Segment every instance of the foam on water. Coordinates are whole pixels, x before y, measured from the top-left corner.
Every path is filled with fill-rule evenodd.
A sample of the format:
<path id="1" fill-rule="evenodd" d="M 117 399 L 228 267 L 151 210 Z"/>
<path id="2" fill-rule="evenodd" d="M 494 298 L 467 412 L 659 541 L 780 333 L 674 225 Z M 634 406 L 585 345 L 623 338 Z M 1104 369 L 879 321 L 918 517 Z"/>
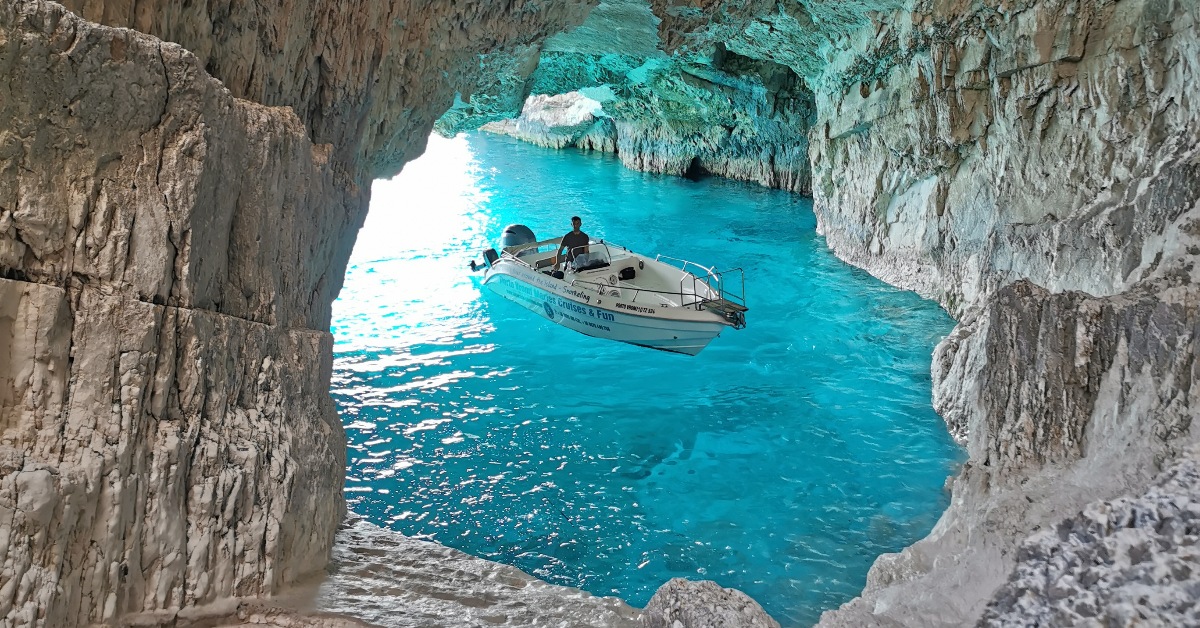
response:
<path id="1" fill-rule="evenodd" d="M 431 139 L 428 153 L 393 180 L 376 183 L 370 215 L 357 243 L 334 316 L 335 362 L 333 393 L 347 428 L 350 452 L 346 491 L 351 508 L 377 524 L 519 568 L 548 581 L 621 597 L 639 607 L 670 577 L 709 579 L 747 592 L 785 625 L 803 625 L 860 592 L 873 559 L 925 536 L 948 502 L 942 487 L 963 456 L 930 406 L 930 354 L 953 323 L 935 304 L 896 290 L 837 260 L 815 233 L 810 201 L 789 194 L 717 179 L 696 182 L 625 171 L 613 157 L 547 150 L 488 135 Z M 564 234 L 574 214 L 582 216 L 585 232 L 643 251 L 745 270 L 749 328 L 727 331 L 696 358 L 664 353 L 577 335 L 483 289 L 465 266 L 510 223 L 526 223 L 542 238 Z"/>

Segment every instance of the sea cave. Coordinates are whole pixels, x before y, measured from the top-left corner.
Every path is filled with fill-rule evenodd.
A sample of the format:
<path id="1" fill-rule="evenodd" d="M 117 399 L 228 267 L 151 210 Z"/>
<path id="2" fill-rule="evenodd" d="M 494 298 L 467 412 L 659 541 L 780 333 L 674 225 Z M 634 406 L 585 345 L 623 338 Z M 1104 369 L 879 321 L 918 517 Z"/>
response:
<path id="1" fill-rule="evenodd" d="M 1200 414 L 1200 85 L 1199 5 L 1157 0 L 719 2 L 712 0 L 515 0 L 509 3 L 3 2 L 0 5 L 0 616 L 6 626 L 173 625 L 357 626 L 1197 625 L 1200 452 L 1192 419 Z M 933 470 L 921 476 L 921 517 L 906 517 L 908 481 L 886 483 L 911 461 L 893 447 L 867 477 L 893 499 L 880 498 L 859 537 L 844 529 L 841 547 L 862 554 L 853 589 L 821 598 L 832 572 L 805 572 L 763 603 L 722 581 L 735 548 L 683 537 L 675 546 L 627 524 L 628 537 L 610 546 L 651 543 L 635 555 L 611 557 L 611 573 L 635 574 L 673 557 L 684 579 L 641 585 L 629 600 L 525 561 L 506 565 L 385 527 L 404 512 L 377 514 L 356 490 L 375 457 L 362 396 L 391 387 L 387 401 L 403 411 L 424 401 L 419 383 L 354 381 L 355 337 L 397 337 L 405 347 L 441 314 L 401 301 L 395 328 L 346 328 L 356 305 L 378 310 L 362 246 L 410 246 L 413 215 L 453 224 L 454 242 L 473 249 L 510 215 L 492 208 L 481 214 L 371 190 L 419 172 L 422 154 L 471 145 L 478 158 L 523 165 L 537 181 L 506 182 L 508 191 L 526 188 L 559 195 L 521 199 L 525 221 L 561 233 L 573 209 L 605 197 L 582 183 L 564 183 L 570 169 L 647 204 L 640 214 L 580 210 L 594 234 L 641 246 L 722 254 L 767 273 L 802 259 L 836 278 L 797 290 L 839 299 L 837 326 L 858 315 L 862 329 L 821 331 L 817 322 L 771 308 L 781 290 L 757 288 L 747 329 L 723 335 L 694 360 L 607 346 L 537 329 L 568 349 L 556 369 L 618 368 L 624 378 L 510 426 L 439 433 L 440 421 L 416 430 L 446 447 L 515 442 L 560 447 L 561 464 L 601 460 L 631 484 L 656 480 L 669 489 L 656 509 L 692 521 L 685 507 L 701 489 L 719 489 L 702 462 L 723 455 L 762 458 L 776 469 L 821 455 L 837 458 L 840 433 L 819 430 L 771 434 L 769 454 L 736 428 L 852 403 L 804 390 L 741 383 L 752 367 L 763 381 L 820 382 L 827 373 L 787 372 L 789 351 L 872 363 L 849 396 L 873 412 L 896 400 L 886 386 L 894 374 L 920 396 L 895 430 L 909 451 L 937 448 Z M 671 380 L 689 368 L 704 403 L 676 400 L 650 409 L 682 412 L 712 428 L 677 438 L 598 401 Z M 704 501 L 715 527 L 817 501 L 821 486 L 730 481 L 724 503 Z M 544 487 L 557 514 L 528 523 L 555 540 L 565 526 L 588 527 L 565 504 L 559 484 Z M 512 357 L 519 314 L 487 301 L 487 324 L 497 330 L 486 340 Z M 555 441 L 524 441 L 512 436 L 526 420 L 554 419 Z M 591 447 L 585 417 L 601 417 L 627 436 Z M 499 396 L 530 393 L 534 381 L 504 372 Z M 822 494 L 829 509 L 858 507 L 871 498 Z M 687 225 L 686 239 L 663 236 L 660 223 Z M 490 497 L 521 503 L 524 488 L 511 486 Z M 777 538 L 803 544 L 808 536 L 781 524 Z M 474 289 L 456 274 L 431 289 Z M 763 545 L 766 566 L 791 550 Z M 537 354 L 515 371 L 540 374 Z M 853 335 L 866 345 L 823 345 Z M 471 341 L 492 331 L 451 331 Z M 454 451 L 431 454 L 446 469 Z M 786 600 L 814 598 L 801 612 Z"/>

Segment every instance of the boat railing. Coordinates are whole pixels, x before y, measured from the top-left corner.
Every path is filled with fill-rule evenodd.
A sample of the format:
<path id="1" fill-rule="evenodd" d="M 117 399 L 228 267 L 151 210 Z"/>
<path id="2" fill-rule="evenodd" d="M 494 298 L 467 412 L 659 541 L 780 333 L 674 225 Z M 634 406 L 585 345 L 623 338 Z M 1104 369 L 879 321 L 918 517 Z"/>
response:
<path id="1" fill-rule="evenodd" d="M 655 261 L 665 262 L 680 269 L 685 272 L 694 275 L 697 273 L 689 270 L 689 267 L 693 267 L 704 272 L 705 275 L 711 275 L 714 271 L 713 267 L 708 267 L 684 259 L 658 254 Z"/>
<path id="2" fill-rule="evenodd" d="M 607 290 L 618 290 L 628 291 L 632 293 L 629 299 L 631 303 L 637 303 L 638 296 L 643 294 L 668 296 L 682 301 L 683 295 L 682 291 L 662 290 L 656 290 L 648 288 L 634 287 L 620 284 L 614 285 L 607 282 L 582 279 L 573 279 L 570 285 L 587 287 L 598 292 L 603 296 Z M 700 302 L 694 301 L 683 305 L 694 307 Z M 663 306 L 659 302 L 652 302 L 657 306 Z"/>
<path id="3" fill-rule="evenodd" d="M 701 305 L 709 301 L 724 300 L 740 306 L 745 307 L 745 296 L 744 271 L 740 267 L 721 271 L 714 271 L 704 276 L 691 275 L 693 286 L 693 292 L 698 297 Z M 705 286 L 713 293 L 708 296 L 702 295 L 698 289 L 701 285 Z M 732 277 L 736 277 L 736 281 L 729 281 Z M 686 276 L 682 282 L 687 281 Z"/>
<path id="4" fill-rule="evenodd" d="M 656 260 L 668 263 L 685 272 L 685 276 L 681 280 L 679 293 L 682 299 L 690 294 L 685 290 L 690 280 L 692 289 L 690 295 L 696 298 L 688 304 L 700 308 L 706 303 L 716 300 L 725 300 L 745 308 L 744 271 L 740 267 L 722 271 L 683 259 L 658 254 Z M 732 275 L 736 273 L 738 279 L 736 289 L 726 281 L 725 275 Z M 715 296 L 707 296 L 700 293 L 700 284 L 715 292 Z"/>
<path id="5" fill-rule="evenodd" d="M 745 326 L 745 313 L 748 309 L 745 300 L 745 292 L 744 271 L 740 267 L 721 271 L 713 270 L 703 276 L 688 273 L 681 281 L 680 295 L 687 294 L 685 289 L 687 282 L 691 279 L 691 295 L 693 299 L 690 304 L 698 310 L 707 309 L 721 315 L 736 328 L 740 329 Z M 736 285 L 731 285 L 733 277 L 736 277 Z"/>
<path id="6" fill-rule="evenodd" d="M 540 241 L 510 246 L 503 249 L 503 256 L 532 269 L 543 267 L 544 253 L 557 253 L 557 247 L 560 243 L 560 239 L 549 239 Z"/>
<path id="7" fill-rule="evenodd" d="M 682 277 L 679 290 L 657 290 L 646 288 L 615 285 L 602 281 L 576 279 L 572 281 L 572 285 L 588 286 L 595 290 L 600 291 L 616 288 L 632 291 L 629 302 L 636 303 L 640 294 L 663 295 L 678 298 L 678 306 L 697 309 L 723 307 L 746 312 L 745 297 L 744 272 L 740 267 L 722 271 L 712 271 L 705 275 L 699 276 L 689 273 Z M 736 275 L 736 286 L 730 284 Z"/>

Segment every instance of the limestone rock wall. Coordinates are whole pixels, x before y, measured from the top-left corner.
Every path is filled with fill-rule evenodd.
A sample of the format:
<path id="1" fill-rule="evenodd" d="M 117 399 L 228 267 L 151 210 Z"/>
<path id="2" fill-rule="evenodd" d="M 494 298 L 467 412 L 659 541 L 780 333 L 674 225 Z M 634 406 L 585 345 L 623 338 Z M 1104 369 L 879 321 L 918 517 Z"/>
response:
<path id="1" fill-rule="evenodd" d="M 478 116 L 480 101 L 485 111 L 496 111 L 491 102 L 510 103 L 519 81 L 511 77 L 487 86 L 468 103 L 459 103 L 438 124 L 445 132 L 461 129 L 463 119 L 488 122 L 486 129 L 544 146 L 615 152 L 626 167 L 641 171 L 692 177 L 715 175 L 811 195 L 807 133 L 815 118 L 813 95 L 804 81 L 790 68 L 767 58 L 742 56 L 721 44 L 706 49 L 703 54 L 672 57 L 660 50 L 661 20 L 647 0 L 602 0 L 579 27 L 548 39 L 536 59 L 537 69 L 523 88 L 533 94 L 508 120 Z M 587 119 L 570 109 L 582 99 L 590 100 Z"/>
<path id="2" fill-rule="evenodd" d="M 715 175 L 804 194 L 811 193 L 807 132 L 815 113 L 811 93 L 799 76 L 786 67 L 769 61 L 754 60 L 720 49 L 708 63 L 674 62 L 668 69 L 629 86 L 628 93 L 608 107 L 616 123 L 617 153 L 626 168 L 686 176 Z"/>
<path id="3" fill-rule="evenodd" d="M 1103 625 L 1131 625 L 1153 618 L 1173 626 L 1200 625 L 1200 611 L 1196 605 L 1196 565 L 1200 563 L 1200 465 L 1195 451 L 1162 474 L 1143 494 L 1090 504 L 1079 514 L 1033 536 L 1020 547 L 1017 568 L 985 612 L 979 626 L 1044 625 L 1077 625 L 1091 622 Z"/>
<path id="4" fill-rule="evenodd" d="M 331 146 L 311 144 L 303 125 L 289 109 L 267 107 L 236 99 L 200 67 L 199 60 L 183 49 L 128 30 L 97 28 L 52 5 L 6 2 L 3 27 L 9 34 L 1 51 L 7 72 L 0 108 L 4 177 L 0 180 L 0 264 L 12 278 L 68 288 L 77 285 L 100 287 L 129 298 L 164 305 L 211 310 L 250 321 L 286 327 L 325 328 L 343 274 L 338 262 L 362 218 L 367 194 L 344 181 L 351 175 L 330 159 Z"/>
<path id="5" fill-rule="evenodd" d="M 1188 105 L 1196 96 L 1196 5 L 1187 3 L 1038 2 L 942 15 L 938 6 L 916 5 L 932 15 L 877 25 L 860 49 L 869 52 L 834 65 L 818 93 L 819 122 L 813 137 L 814 188 L 820 227 L 837 254 L 891 282 L 938 299 L 961 318 L 960 327 L 935 352 L 935 405 L 968 448 L 970 460 L 955 482 L 953 504 L 930 536 L 898 555 L 881 557 L 872 571 L 864 597 L 823 618 L 829 625 L 852 625 L 880 615 L 913 624 L 973 623 L 1014 565 L 1020 540 L 1098 500 L 1144 491 L 1154 474 L 1200 436 L 1191 421 L 1200 411 L 1198 354 L 1200 218 L 1196 111 Z M 1150 604 L 1141 609 L 1155 616 L 1161 610 Z"/>
<path id="6" fill-rule="evenodd" d="M 813 135 L 814 192 L 820 228 L 838 255 L 886 280 L 940 300 L 955 314 L 980 302 L 1002 285 L 1025 278 L 1050 289 L 1115 294 L 1156 273 L 1159 265 L 1185 254 L 1173 233 L 1187 227 L 1198 197 L 1193 148 L 1200 140 L 1200 113 L 1187 104 L 1195 98 L 1200 59 L 1196 30 L 1200 9 L 1190 2 L 1081 2 L 1056 0 L 1026 3 L 1009 9 L 985 5 L 960 13 L 921 3 L 858 35 L 866 52 L 841 57 L 829 70 L 817 92 L 820 119 Z"/>
<path id="7" fill-rule="evenodd" d="M 572 52 L 544 52 L 533 78 L 534 95 L 527 100 L 521 116 L 513 120 L 490 123 L 483 128 L 548 147 L 572 147 L 616 153 L 623 165 L 634 170 L 690 177 L 715 175 L 805 194 L 811 193 L 807 132 L 814 116 L 813 97 L 799 77 L 786 67 L 767 61 L 756 61 L 723 50 L 709 59 L 687 61 L 659 56 L 602 55 Z"/>
<path id="8" fill-rule="evenodd" d="M 328 146 L 314 146 L 292 111 L 236 100 L 184 49 L 132 31 L 97 27 L 50 3 L 14 2 L 0 5 L 0 63 L 5 69 L 0 99 L 0 272 L 0 420 L 0 615 L 7 623 L 65 625 L 110 622 L 132 611 L 173 611 L 224 597 L 268 594 L 321 566 L 342 512 L 343 431 L 328 394 L 332 344 L 327 329 L 330 302 L 341 280 L 335 257 L 346 247 L 364 200 L 356 189 L 339 189 Z"/>
<path id="9" fill-rule="evenodd" d="M 10 626 L 182 621 L 191 608 L 276 593 L 323 567 L 343 514 L 344 434 L 328 393 L 332 348 L 328 319 L 375 175 L 395 171 L 422 147 L 434 120 L 460 91 L 478 82 L 478 54 L 536 39 L 587 12 L 585 2 L 425 5 L 415 3 L 325 4 L 90 2 L 73 6 L 92 19 L 137 30 L 97 25 L 47 1 L 11 0 L 0 3 L 0 460 L 0 622 Z"/>
<path id="10" fill-rule="evenodd" d="M 357 164 L 353 172 L 369 180 L 394 174 L 406 162 L 420 154 L 435 120 L 452 105 L 457 91 L 465 101 L 476 86 L 488 84 L 494 66 L 480 63 L 479 54 L 505 52 L 539 43 L 542 38 L 581 22 L 596 0 L 519 0 L 503 3 L 484 2 L 430 3 L 404 0 L 352 3 L 311 0 L 162 3 L 149 0 L 68 0 L 66 6 L 88 20 L 108 25 L 128 27 L 181 45 L 197 56 L 200 66 L 224 83 L 233 96 L 271 106 L 289 106 L 294 110 L 316 144 L 332 144 L 339 161 Z"/>
<path id="11" fill-rule="evenodd" d="M 224 597 L 268 594 L 308 573 L 325 560 L 325 549 L 342 515 L 339 475 L 343 467 L 342 429 L 327 394 L 331 344 L 327 334 L 301 329 L 284 330 L 204 311 L 156 305 L 114 295 L 89 287 L 68 291 L 49 286 L 0 279 L 0 303 L 17 314 L 0 313 L 0 338 L 13 339 L 13 350 L 0 365 L 0 379 L 17 393 L 0 407 L 3 428 L 0 461 L 0 521 L 6 541 L 0 554 L 0 612 L 10 624 L 76 625 L 110 621 L 132 611 L 155 610 L 167 612 Z M 31 355 L 16 352 L 31 338 L 38 344 Z"/>
<path id="12" fill-rule="evenodd" d="M 1035 0 L 1023 2 L 812 2 L 766 6 L 715 1 L 663 0 L 654 4 L 667 43 L 696 49 L 721 41 L 740 54 L 785 64 L 809 81 L 816 98 L 817 120 L 809 139 L 818 226 L 837 255 L 892 283 L 937 299 L 962 322 L 934 354 L 935 404 L 971 456 L 955 483 L 953 503 L 929 537 L 898 554 L 880 557 L 862 597 L 823 617 L 822 625 L 962 625 L 974 622 L 1013 568 L 1021 539 L 1076 513 L 1092 500 L 1142 494 L 1156 472 L 1200 437 L 1192 424 L 1200 409 L 1196 394 L 1200 271 L 1200 126 L 1197 122 L 1198 6 L 1190 2 Z M 1056 593 L 1045 587 L 995 601 L 995 617 L 1017 607 L 1051 607 Z"/>
<path id="13" fill-rule="evenodd" d="M 1186 255 L 1174 233 L 1187 228 L 1197 196 L 1192 152 L 1200 133 L 1193 102 L 1199 60 L 1196 3 L 1175 1 L 1033 0 L 1015 3 L 871 0 L 786 4 L 705 0 L 656 0 L 651 5 L 662 20 L 660 31 L 667 50 L 704 51 L 718 44 L 743 57 L 783 64 L 804 79 L 815 95 L 816 119 L 810 139 L 814 197 L 820 228 L 836 254 L 886 280 L 939 300 L 954 314 L 981 303 L 1000 286 L 1026 278 L 1051 289 L 1115 294 L 1154 274 L 1162 261 Z"/>
<path id="14" fill-rule="evenodd" d="M 1017 549 L 1025 537 L 1073 515 L 1091 501 L 1142 493 L 1162 466 L 1179 457 L 1197 438 L 1193 425 L 1200 403 L 1200 287 L 1189 277 L 1179 272 L 1110 297 L 1095 297 L 1079 292 L 1052 293 L 1025 280 L 1001 289 L 981 312 L 968 316 L 934 354 L 934 402 L 957 436 L 965 438 L 970 458 L 953 485 L 954 501 L 929 536 L 900 553 L 882 556 L 871 569 L 864 596 L 822 617 L 823 625 L 861 625 L 881 616 L 910 625 L 962 625 L 974 623 L 1021 556 Z M 1149 604 L 1143 610 L 1155 616 L 1159 609 Z"/>
<path id="15" fill-rule="evenodd" d="M 966 318 L 935 354 L 935 407 L 966 441 L 973 465 L 987 471 L 996 485 L 1027 470 L 1080 462 L 1101 475 L 1105 468 L 1115 477 L 1148 472 L 1158 462 L 1179 456 L 1188 439 L 1200 400 L 1200 347 L 1200 287 L 1188 274 L 1180 273 L 1139 284 L 1132 290 L 1110 297 L 1094 297 L 1081 292 L 1052 293 L 1027 281 L 1004 287 L 978 316 Z"/>

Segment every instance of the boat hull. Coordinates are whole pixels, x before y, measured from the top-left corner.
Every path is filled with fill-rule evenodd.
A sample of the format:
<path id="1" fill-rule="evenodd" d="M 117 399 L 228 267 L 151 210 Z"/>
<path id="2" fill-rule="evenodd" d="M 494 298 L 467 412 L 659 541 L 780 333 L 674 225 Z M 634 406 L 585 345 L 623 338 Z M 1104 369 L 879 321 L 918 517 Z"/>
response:
<path id="1" fill-rule="evenodd" d="M 494 292 L 558 324 L 587 335 L 672 352 L 695 355 L 701 351 L 729 325 L 713 314 L 702 309 L 647 307 L 595 292 L 537 272 L 519 264 L 499 263 L 489 270 L 482 283 Z"/>

